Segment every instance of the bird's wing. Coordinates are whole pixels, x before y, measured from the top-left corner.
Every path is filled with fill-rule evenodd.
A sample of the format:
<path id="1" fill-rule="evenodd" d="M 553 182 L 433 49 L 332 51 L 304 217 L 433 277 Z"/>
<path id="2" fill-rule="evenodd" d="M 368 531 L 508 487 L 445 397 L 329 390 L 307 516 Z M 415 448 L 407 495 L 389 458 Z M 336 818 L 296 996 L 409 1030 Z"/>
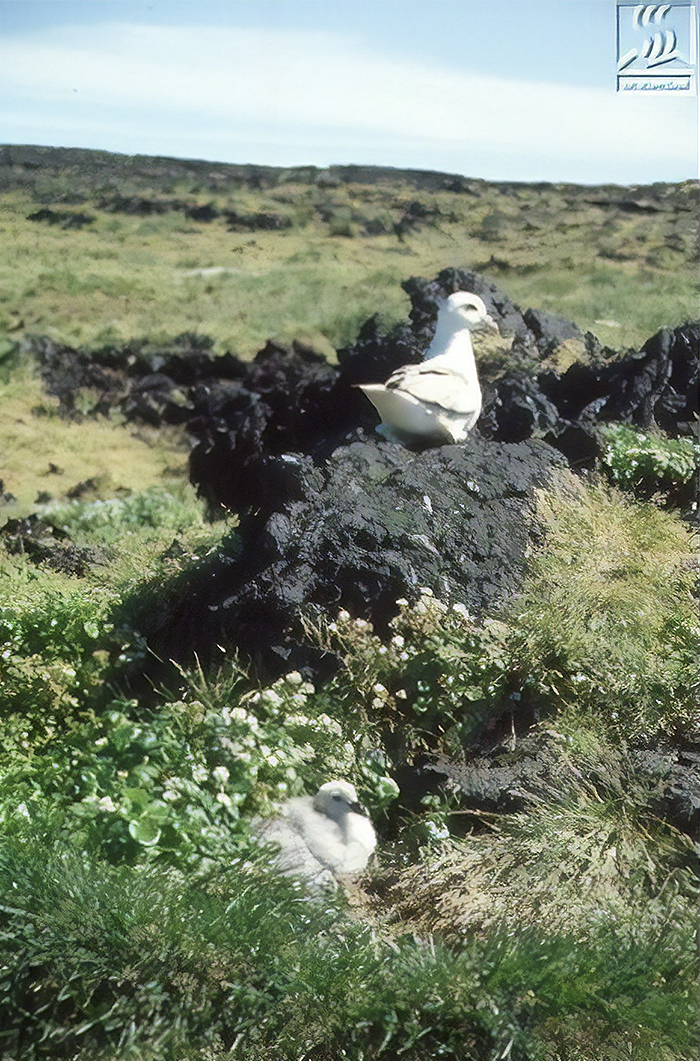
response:
<path id="1" fill-rule="evenodd" d="M 401 435 L 421 437 L 444 436 L 444 431 L 429 408 L 408 392 L 394 388 L 390 389 L 381 383 L 374 385 L 362 385 L 361 388 L 380 414 L 383 422 L 381 433 L 398 441 Z"/>
<path id="2" fill-rule="evenodd" d="M 384 385 L 391 388 L 403 387 L 412 379 L 427 372 L 436 375 L 443 375 L 448 374 L 450 370 L 439 364 L 435 365 L 435 358 L 428 362 L 424 362 L 417 364 L 407 364 L 400 367 L 391 374 Z"/>
<path id="3" fill-rule="evenodd" d="M 429 406 L 436 406 L 445 411 L 462 414 L 480 406 L 481 396 L 479 387 L 469 383 L 463 376 L 449 369 L 426 362 L 419 365 L 404 366 L 393 373 L 386 382 L 385 387 L 389 390 L 396 390 L 407 394 Z"/>

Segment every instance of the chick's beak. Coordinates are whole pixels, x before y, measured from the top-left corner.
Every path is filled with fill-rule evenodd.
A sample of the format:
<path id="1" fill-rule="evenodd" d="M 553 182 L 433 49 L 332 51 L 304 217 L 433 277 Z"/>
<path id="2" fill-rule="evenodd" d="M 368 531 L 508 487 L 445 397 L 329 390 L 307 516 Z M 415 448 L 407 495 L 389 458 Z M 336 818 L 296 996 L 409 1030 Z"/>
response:
<path id="1" fill-rule="evenodd" d="M 356 813 L 366 816 L 366 810 L 360 802 L 356 801 L 349 804 L 351 810 Z"/>

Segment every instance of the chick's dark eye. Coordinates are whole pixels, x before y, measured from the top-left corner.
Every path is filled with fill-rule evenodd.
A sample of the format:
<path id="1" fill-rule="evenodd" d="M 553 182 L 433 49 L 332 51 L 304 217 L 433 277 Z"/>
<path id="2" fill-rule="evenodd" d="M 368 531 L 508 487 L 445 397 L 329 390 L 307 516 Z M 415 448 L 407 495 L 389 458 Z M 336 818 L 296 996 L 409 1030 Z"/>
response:
<path id="1" fill-rule="evenodd" d="M 342 800 L 342 796 L 338 793 L 334 793 L 332 797 L 334 801 L 340 802 Z"/>

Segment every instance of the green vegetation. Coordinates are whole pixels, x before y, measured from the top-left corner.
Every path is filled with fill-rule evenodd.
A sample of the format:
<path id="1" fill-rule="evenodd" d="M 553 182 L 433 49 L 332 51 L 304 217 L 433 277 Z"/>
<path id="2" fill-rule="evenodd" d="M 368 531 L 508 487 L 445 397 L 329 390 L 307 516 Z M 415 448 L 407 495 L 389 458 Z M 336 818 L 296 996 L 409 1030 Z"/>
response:
<path id="1" fill-rule="evenodd" d="M 546 499 L 543 504 L 547 537 L 545 550 L 534 560 L 524 593 L 516 604 L 519 648 L 525 689 L 552 706 L 578 705 L 628 739 L 647 739 L 662 733 L 684 732 L 697 738 L 699 721 L 695 698 L 700 630 L 697 622 L 694 543 L 684 524 L 653 506 L 636 506 L 618 495 L 584 491 L 573 496 L 568 504 Z"/>
<path id="2" fill-rule="evenodd" d="M 658 432 L 652 434 L 639 432 L 624 424 L 611 424 L 604 432 L 606 447 L 602 463 L 614 483 L 643 497 L 652 497 L 655 493 L 663 495 L 683 487 L 692 488 L 693 481 L 697 475 L 700 447 L 695 440 L 685 438 L 671 439 Z"/>
<path id="3" fill-rule="evenodd" d="M 80 421 L 63 419 L 58 413 L 58 400 L 46 394 L 32 366 L 23 364 L 10 374 L 6 382 L 0 377 L 0 447 L 4 488 L 18 500 L 11 515 L 25 514 L 35 509 L 39 496 L 64 497 L 79 484 L 89 482 L 91 497 L 106 499 L 131 491 L 140 492 L 156 484 L 171 488 L 186 479 L 188 445 L 181 433 L 175 430 L 153 431 L 146 426 L 126 427 L 117 420 L 86 418 Z"/>
<path id="4" fill-rule="evenodd" d="M 425 591 L 403 603 L 386 637 L 344 612 L 308 623 L 306 636 L 342 662 L 334 676 L 314 686 L 295 670 L 261 688 L 234 657 L 208 669 L 171 670 L 155 688 L 137 680 L 150 650 L 129 619 L 139 605 L 158 609 L 236 526 L 235 519 L 212 524 L 184 477 L 188 443 L 177 430 L 134 429 L 116 417 L 64 419 L 27 362 L 20 339 L 26 330 L 80 343 L 196 330 L 249 356 L 272 335 L 308 338 L 331 356 L 376 309 L 391 323 L 407 314 L 398 281 L 448 265 L 482 266 L 518 302 L 562 313 L 620 347 L 693 313 L 690 250 L 678 219 L 691 197 L 691 187 L 654 190 L 662 209 L 613 207 L 623 190 L 465 183 L 455 190 L 421 186 L 416 177 L 325 183 L 307 171 L 240 173 L 193 163 L 128 161 L 116 176 L 98 152 L 94 168 L 3 170 L 0 230 L 16 261 L 1 267 L 0 423 L 5 518 L 34 514 L 50 535 L 91 556 L 82 578 L 0 544 L 0 1049 L 2 1057 L 161 1061 L 446 1059 L 477 1061 L 692 1061 L 697 1047 L 697 853 L 674 801 L 669 762 L 700 742 L 697 688 L 698 629 L 695 542 L 669 500 L 692 481 L 693 446 L 612 424 L 606 431 L 605 484 L 566 477 L 539 500 L 540 539 L 519 597 L 481 620 Z M 380 831 L 379 863 L 352 893 L 316 896 L 273 874 L 249 824 L 285 796 L 310 791 L 333 774 L 353 780 Z M 460 778 L 480 748 L 505 738 L 501 758 L 511 810 L 475 809 Z M 450 764 L 422 799 L 399 787 L 425 760 Z M 81 229 L 26 219 L 39 205 L 95 217 Z M 117 194 L 166 203 L 159 214 L 114 209 Z M 192 201 L 218 211 L 208 223 L 185 214 Z M 280 228 L 257 228 L 261 215 L 285 218 Z"/>
<path id="5" fill-rule="evenodd" d="M 251 866 L 226 867 L 209 889 L 196 888 L 186 878 L 153 870 L 137 873 L 111 868 L 46 846 L 8 844 L 0 856 L 0 900 L 3 912 L 3 947 L 13 962 L 2 978 L 0 1038 L 8 1054 L 31 1058 L 158 1057 L 271 1059 L 399 1056 L 412 1059 L 512 1057 L 519 1060 L 547 1057 L 662 1059 L 692 1055 L 693 1037 L 690 987 L 681 993 L 668 986 L 692 973 L 692 955 L 674 940 L 659 950 L 639 941 L 583 943 L 569 936 L 546 936 L 535 930 L 515 937 L 496 932 L 454 954 L 437 944 L 406 937 L 394 941 L 344 916 L 333 901 L 312 908 L 301 892 Z M 587 1052 L 552 1055 L 542 1043 L 553 1024 L 560 1042 L 577 1043 Z M 602 1027 L 613 1034 L 611 1053 L 596 1044 Z"/>
<path id="6" fill-rule="evenodd" d="M 232 660 L 210 673 L 184 671 L 175 686 L 136 699 L 114 694 L 122 668 L 146 649 L 118 619 L 123 591 L 151 593 L 212 544 L 225 528 L 207 529 L 195 503 L 178 508 L 162 490 L 113 502 L 84 502 L 52 507 L 55 523 L 113 548 L 113 563 L 80 581 L 9 558 L 1 628 L 3 748 L 0 758 L 0 880 L 3 927 L 0 1008 L 6 1050 L 30 1057 L 226 1057 L 378 1057 L 390 1052 L 416 1058 L 583 1058 L 691 1059 L 694 1041 L 696 954 L 691 933 L 697 894 L 692 843 L 656 815 L 654 782 L 639 774 L 625 749 L 628 740 L 697 738 L 698 719 L 690 698 L 698 630 L 691 603 L 690 538 L 677 517 L 609 491 L 569 485 L 541 500 L 546 535 L 519 600 L 482 624 L 424 592 L 414 606 L 404 604 L 387 640 L 345 613 L 308 635 L 341 653 L 346 667 L 317 689 L 292 672 L 268 688 L 258 688 Z M 248 823 L 284 795 L 311 790 L 332 773 L 354 779 L 379 826 L 399 838 L 382 853 L 375 895 L 358 896 L 353 920 L 339 897 L 318 903 L 268 873 Z M 478 826 L 464 837 L 459 794 L 427 797 L 418 813 L 397 812 L 395 773 L 426 752 L 452 755 L 499 719 L 536 709 L 551 739 L 547 776 L 526 791 L 526 808 L 517 814 L 466 817 Z M 175 532 L 183 557 L 174 561 L 162 547 Z"/>
<path id="7" fill-rule="evenodd" d="M 399 285 L 409 275 L 432 276 L 447 265 L 472 268 L 490 275 L 516 303 L 560 313 L 617 349 L 640 343 L 661 326 L 674 325 L 697 315 L 696 269 L 689 212 L 696 208 L 697 189 L 692 182 L 635 190 L 557 185 L 492 184 L 476 180 L 441 180 L 400 171 L 347 170 L 328 180 L 312 169 L 282 170 L 169 162 L 165 165 L 98 153 L 46 152 L 23 163 L 23 149 L 5 149 L 18 163 L 0 168 L 0 237 L 8 253 L 0 270 L 0 331 L 43 333 L 70 343 L 98 343 L 200 331 L 215 338 L 217 352 L 228 348 L 248 358 L 272 336 L 287 340 L 305 337 L 327 353 L 352 341 L 361 322 L 377 311 L 389 325 L 407 317 L 408 302 Z M 60 217 L 85 214 L 93 220 L 79 228 L 27 218 L 41 205 Z M 208 208 L 208 221 L 195 208 Z"/>
<path id="8" fill-rule="evenodd" d="M 322 644 L 338 652 L 346 662 L 346 672 L 336 682 L 337 695 L 346 700 L 345 711 L 379 721 L 405 756 L 437 747 L 456 751 L 504 712 L 556 713 L 574 708 L 619 738 L 649 740 L 665 734 L 700 737 L 700 725 L 695 698 L 700 637 L 694 593 L 695 579 L 694 542 L 681 520 L 652 506 L 639 506 L 602 487 L 584 488 L 568 478 L 561 492 L 543 496 L 539 507 L 546 543 L 531 560 L 528 578 L 516 600 L 496 616 L 477 624 L 458 603 L 449 608 L 425 589 L 414 608 L 405 603 L 386 644 L 367 623 L 344 614 L 318 634 Z"/>

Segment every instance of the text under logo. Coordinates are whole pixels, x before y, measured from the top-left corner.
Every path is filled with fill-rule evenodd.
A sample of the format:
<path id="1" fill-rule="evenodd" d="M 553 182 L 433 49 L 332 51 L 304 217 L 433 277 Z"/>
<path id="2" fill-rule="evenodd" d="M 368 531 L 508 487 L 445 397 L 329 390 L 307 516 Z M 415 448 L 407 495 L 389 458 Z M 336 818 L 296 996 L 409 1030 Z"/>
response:
<path id="1" fill-rule="evenodd" d="M 624 91 L 670 92 L 693 95 L 697 92 L 697 3 L 631 4 L 617 1 L 617 90 Z"/>

